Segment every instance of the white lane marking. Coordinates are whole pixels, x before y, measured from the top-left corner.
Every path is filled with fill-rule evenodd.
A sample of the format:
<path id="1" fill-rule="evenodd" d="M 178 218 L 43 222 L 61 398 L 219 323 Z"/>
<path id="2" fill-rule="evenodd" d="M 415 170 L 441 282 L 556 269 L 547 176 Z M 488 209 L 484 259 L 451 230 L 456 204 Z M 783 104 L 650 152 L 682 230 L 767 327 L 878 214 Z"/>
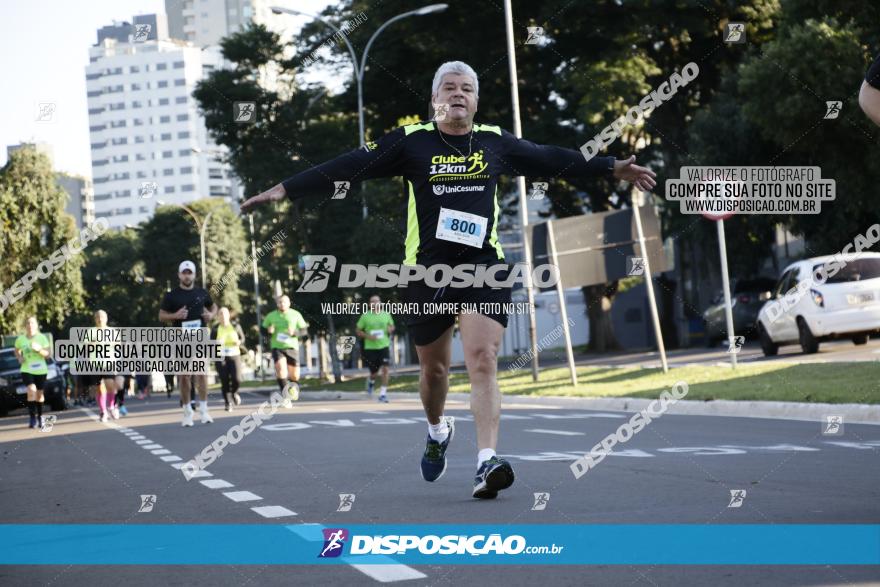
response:
<path id="1" fill-rule="evenodd" d="M 196 471 L 187 475 L 191 478 L 209 477 L 213 477 L 213 474 L 205 470 L 198 470 Z"/>
<path id="2" fill-rule="evenodd" d="M 375 410 L 367 410 L 362 413 L 381 415 L 385 415 L 391 413 L 387 411 Z"/>
<path id="3" fill-rule="evenodd" d="M 175 462 L 180 461 L 183 459 L 181 457 L 174 455 L 167 455 L 169 456 L 164 456 L 160 457 L 162 461 L 167 462 Z"/>
<path id="4" fill-rule="evenodd" d="M 135 441 L 137 445 L 144 445 L 153 443 L 153 441 L 148 439 L 143 439 Z"/>
<path id="5" fill-rule="evenodd" d="M 163 446 L 159 444 L 154 443 L 152 444 L 143 445 L 142 448 L 147 449 L 145 450 L 150 450 L 163 448 Z"/>
<path id="6" fill-rule="evenodd" d="M 169 455 L 171 451 L 167 449 L 161 448 L 163 449 L 152 450 L 151 453 L 158 456 L 159 455 Z"/>
<path id="7" fill-rule="evenodd" d="M 176 462 L 171 465 L 174 468 L 179 470 L 183 468 L 186 464 L 187 463 L 182 463 Z"/>
<path id="8" fill-rule="evenodd" d="M 224 492 L 223 495 L 235 502 L 251 501 L 262 500 L 260 496 L 248 491 L 236 491 L 232 492 Z"/>
<path id="9" fill-rule="evenodd" d="M 253 511 L 266 518 L 275 518 L 291 516 L 295 516 L 298 514 L 282 506 L 261 506 L 249 508 Z"/>
<path id="10" fill-rule="evenodd" d="M 353 568 L 361 572 L 371 578 L 379 582 L 385 583 L 418 579 L 428 577 L 424 573 L 403 564 L 350 564 Z"/>
<path id="11" fill-rule="evenodd" d="M 397 563 L 392 557 L 381 556 L 382 560 L 387 560 L 390 564 L 375 564 L 363 565 L 348 563 L 352 567 L 378 582 L 392 582 L 423 578 L 428 576 L 404 564 Z M 288 529 L 309 542 L 322 542 L 320 530 L 323 526 L 316 524 L 304 524 L 288 526 Z M 379 555 L 370 557 L 374 560 L 379 559 Z"/>
<path id="12" fill-rule="evenodd" d="M 527 429 L 526 432 L 540 433 L 567 436 L 573 436 L 584 435 L 584 433 L 579 432 L 565 431 L 561 430 L 539 429 Z"/>
<path id="13" fill-rule="evenodd" d="M 146 437 L 142 435 L 136 435 L 134 436 L 130 436 L 131 439 L 137 441 L 146 439 Z"/>
<path id="14" fill-rule="evenodd" d="M 222 489 L 234 487 L 233 484 L 221 479 L 211 479 L 207 480 L 200 481 L 201 484 L 211 489 Z"/>

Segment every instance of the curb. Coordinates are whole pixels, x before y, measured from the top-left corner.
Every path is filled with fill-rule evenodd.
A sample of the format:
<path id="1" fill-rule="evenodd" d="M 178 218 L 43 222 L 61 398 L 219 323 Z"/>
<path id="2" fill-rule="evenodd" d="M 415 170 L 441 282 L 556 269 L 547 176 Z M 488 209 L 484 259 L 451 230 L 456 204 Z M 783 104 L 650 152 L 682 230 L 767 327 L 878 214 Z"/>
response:
<path id="1" fill-rule="evenodd" d="M 748 401 L 714 400 L 709 401 L 681 400 L 668 406 L 666 413 L 672 415 L 739 417 L 824 422 L 829 415 L 842 416 L 845 423 L 880 425 L 880 405 L 868 404 L 840 404 L 767 401 Z M 502 395 L 502 404 L 524 404 L 547 408 L 545 401 L 549 400 L 569 408 L 605 411 L 637 412 L 647 407 L 654 399 L 630 398 L 580 398 L 564 396 L 534 396 Z M 301 392 L 302 397 L 314 400 L 367 399 L 364 392 L 318 390 Z M 388 392 L 390 400 L 417 399 L 418 394 L 401 392 Z M 469 403 L 469 394 L 449 393 L 447 398 Z M 270 393 L 276 389 L 267 387 L 246 390 L 259 393 Z"/>

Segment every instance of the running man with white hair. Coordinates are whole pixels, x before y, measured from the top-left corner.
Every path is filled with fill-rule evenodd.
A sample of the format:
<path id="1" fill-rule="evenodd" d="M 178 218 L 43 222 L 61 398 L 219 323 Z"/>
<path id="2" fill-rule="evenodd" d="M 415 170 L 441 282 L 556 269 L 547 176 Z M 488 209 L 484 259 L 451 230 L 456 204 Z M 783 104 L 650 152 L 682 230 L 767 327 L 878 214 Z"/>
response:
<path id="1" fill-rule="evenodd" d="M 631 182 L 645 192 L 655 187 L 654 172 L 635 164 L 635 157 L 620 161 L 612 157 L 595 157 L 587 161 L 578 150 L 537 144 L 519 138 L 495 125 L 473 123 L 478 104 L 479 82 L 473 69 L 461 61 L 443 63 L 434 76 L 431 99 L 435 114 L 433 120 L 399 127 L 377 140 L 296 175 L 241 204 L 243 212 L 263 203 L 318 194 L 331 200 L 335 181 L 357 182 L 373 178 L 403 176 L 407 186 L 407 226 L 404 265 L 483 265 L 501 272 L 500 280 L 510 274 L 498 236 L 499 206 L 497 188 L 499 175 L 556 178 L 603 176 Z M 496 455 L 501 397 L 497 381 L 497 354 L 508 319 L 507 313 L 432 313 L 409 316 L 407 322 L 420 362 L 420 394 L 428 422 L 427 445 L 421 461 L 421 474 L 426 481 L 437 481 L 446 470 L 446 452 L 454 433 L 453 417 L 443 416 L 447 393 L 453 327 L 457 317 L 471 386 L 471 406 L 477 433 L 477 470 L 472 496 L 489 500 L 514 483 L 514 471 L 509 463 Z M 416 304 L 433 303 L 476 305 L 490 311 L 495 304 L 511 302 L 511 287 L 432 287 L 425 283 L 410 283 L 405 290 L 405 301 Z"/>

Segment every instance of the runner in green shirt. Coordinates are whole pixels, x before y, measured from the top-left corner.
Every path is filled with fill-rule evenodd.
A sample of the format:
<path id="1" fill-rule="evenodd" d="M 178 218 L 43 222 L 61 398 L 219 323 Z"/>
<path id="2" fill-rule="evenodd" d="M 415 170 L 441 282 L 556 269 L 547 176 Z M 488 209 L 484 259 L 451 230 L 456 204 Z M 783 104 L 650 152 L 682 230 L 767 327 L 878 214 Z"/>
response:
<path id="1" fill-rule="evenodd" d="M 289 398 L 285 398 L 285 406 L 290 407 L 289 400 L 297 401 L 299 397 L 299 382 L 300 371 L 298 360 L 299 341 L 297 337 L 307 335 L 308 324 L 299 312 L 291 308 L 290 298 L 285 294 L 276 299 L 277 310 L 271 312 L 264 318 L 262 325 L 267 331 L 271 338 L 270 347 L 275 367 L 276 379 L 281 391 L 288 387 Z"/>
<path id="2" fill-rule="evenodd" d="M 386 312 L 381 311 L 381 298 L 377 295 L 372 295 L 370 299 L 370 311 L 363 314 L 359 319 L 356 326 L 356 335 L 364 340 L 364 351 L 363 355 L 364 363 L 368 366 L 370 373 L 368 380 L 368 395 L 372 395 L 376 374 L 381 368 L 382 376 L 382 384 L 378 401 L 387 403 L 387 387 L 389 375 L 390 351 L 389 353 L 390 336 L 394 331 L 394 322 L 391 316 Z"/>
<path id="3" fill-rule="evenodd" d="M 39 332 L 38 323 L 36 317 L 32 316 L 26 319 L 26 333 L 17 337 L 15 344 L 15 355 L 19 362 L 22 381 L 26 388 L 29 417 L 29 428 L 42 428 L 43 424 L 42 409 L 44 398 L 44 388 L 48 371 L 48 367 L 45 359 L 50 355 L 51 347 L 49 340 L 45 335 Z"/>

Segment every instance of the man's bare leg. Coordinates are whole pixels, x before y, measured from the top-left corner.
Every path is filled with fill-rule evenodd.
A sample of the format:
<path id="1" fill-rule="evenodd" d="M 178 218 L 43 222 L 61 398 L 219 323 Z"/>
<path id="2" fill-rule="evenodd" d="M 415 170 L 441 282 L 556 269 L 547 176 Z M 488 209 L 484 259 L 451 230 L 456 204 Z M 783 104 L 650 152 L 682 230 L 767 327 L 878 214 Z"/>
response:
<path id="1" fill-rule="evenodd" d="M 428 423 L 428 438 L 421 462 L 421 473 L 424 480 L 430 482 L 438 480 L 446 470 L 445 452 L 454 434 L 454 422 L 449 418 L 444 418 L 443 414 L 448 388 L 448 378 L 451 350 L 452 325 L 438 339 L 426 345 L 416 347 L 421 367 L 419 380 L 420 394 Z"/>
<path id="2" fill-rule="evenodd" d="M 451 357 L 452 326 L 443 334 L 430 344 L 422 346 L 416 346 L 420 364 L 420 377 L 419 381 L 420 395 L 428 422 L 435 425 L 440 423 L 443 412 L 448 391 L 448 376 Z"/>
<path id="3" fill-rule="evenodd" d="M 471 386 L 471 410 L 474 416 L 477 435 L 477 449 L 495 449 L 497 445 L 500 417 L 501 396 L 497 381 L 497 356 L 504 329 L 497 321 L 480 314 L 462 314 L 459 319 L 464 353 Z"/>
<path id="4" fill-rule="evenodd" d="M 482 499 L 494 499 L 499 491 L 510 487 L 514 481 L 514 471 L 506 460 L 498 458 L 495 452 L 499 431 L 501 398 L 497 380 L 497 356 L 503 334 L 504 327 L 494 319 L 478 314 L 462 314 L 459 319 L 466 365 L 471 383 L 471 409 L 474 417 L 477 434 L 478 455 L 477 462 L 478 467 L 472 496 Z"/>

